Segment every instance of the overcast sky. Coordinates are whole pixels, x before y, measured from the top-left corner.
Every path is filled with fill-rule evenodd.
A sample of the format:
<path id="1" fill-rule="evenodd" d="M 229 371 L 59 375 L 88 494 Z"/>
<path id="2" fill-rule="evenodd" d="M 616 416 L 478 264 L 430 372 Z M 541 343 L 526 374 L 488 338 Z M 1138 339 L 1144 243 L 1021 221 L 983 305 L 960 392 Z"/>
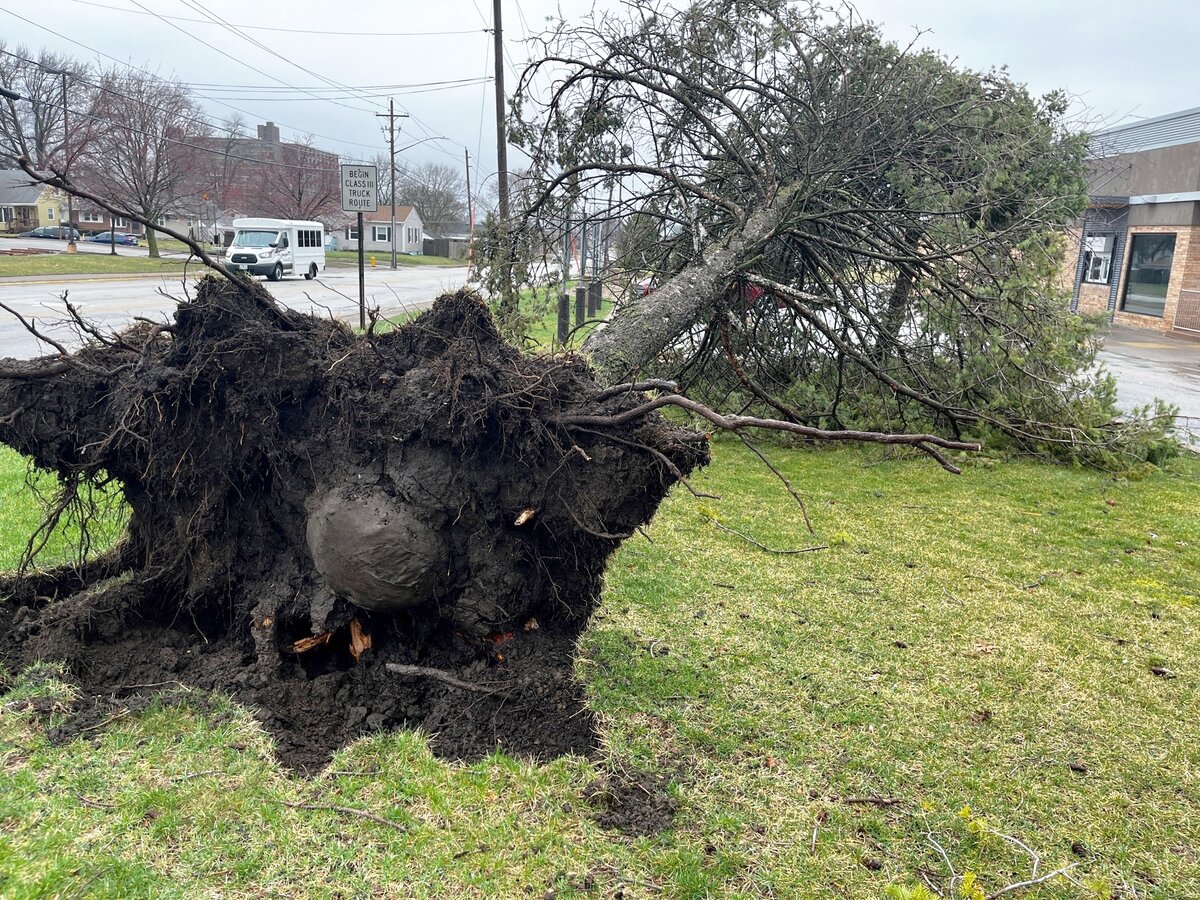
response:
<path id="1" fill-rule="evenodd" d="M 286 137 L 313 132 L 319 145 L 351 158 L 369 158 L 385 147 L 376 113 L 386 111 L 388 93 L 413 117 L 402 122 L 398 148 L 433 135 L 448 139 L 425 142 L 400 154 L 401 160 L 462 163 L 464 146 L 478 162 L 475 178 L 494 172 L 494 116 L 491 75 L 491 0 L 404 0 L 400 2 L 337 2 L 306 0 L 254 4 L 224 0 L 44 0 L 35 3 L 0 0 L 0 36 L 11 45 L 52 48 L 94 61 L 99 53 L 193 83 L 197 92 L 216 99 L 203 101 L 215 119 L 243 110 L 250 124 L 269 119 L 280 124 Z M 1110 124 L 1200 106 L 1200 21 L 1196 0 L 1159 0 L 1149 3 L 1110 0 L 858 0 L 860 13 L 879 23 L 889 37 L 907 44 L 923 28 L 920 42 L 976 70 L 1005 65 L 1037 94 L 1062 87 L 1078 98 L 1080 111 L 1090 120 Z M 544 28 L 547 16 L 581 16 L 593 7 L 591 0 L 504 0 L 509 89 L 529 51 L 521 39 Z M 280 82 L 328 95 L 328 81 L 363 88 L 364 96 L 319 101 L 283 87 Z M 219 23 L 181 21 L 169 17 L 202 19 L 201 9 L 216 15 L 264 46 L 257 46 Z M 303 29 L 314 33 L 250 30 L 246 26 Z M 427 84 L 466 79 L 469 83 L 451 86 Z M 369 32 L 359 37 L 328 32 Z"/>

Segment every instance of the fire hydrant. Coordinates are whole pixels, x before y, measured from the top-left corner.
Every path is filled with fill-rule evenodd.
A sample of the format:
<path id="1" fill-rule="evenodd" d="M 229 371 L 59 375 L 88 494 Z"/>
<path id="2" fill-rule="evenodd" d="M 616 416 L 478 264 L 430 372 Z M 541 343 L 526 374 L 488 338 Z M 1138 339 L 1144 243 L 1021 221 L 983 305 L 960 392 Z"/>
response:
<path id="1" fill-rule="evenodd" d="M 373 255 L 370 258 L 370 264 L 372 268 L 376 267 L 376 259 Z"/>

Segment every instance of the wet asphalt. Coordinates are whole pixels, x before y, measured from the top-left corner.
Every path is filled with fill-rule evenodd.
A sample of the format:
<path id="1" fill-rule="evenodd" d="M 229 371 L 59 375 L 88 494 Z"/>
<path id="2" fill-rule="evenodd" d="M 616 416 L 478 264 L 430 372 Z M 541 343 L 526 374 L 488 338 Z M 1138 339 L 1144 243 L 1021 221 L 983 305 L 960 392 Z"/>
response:
<path id="1" fill-rule="evenodd" d="M 1200 335 L 1190 338 L 1113 325 L 1106 337 L 1100 360 L 1117 379 L 1119 404 L 1126 410 L 1151 403 L 1157 398 L 1177 406 L 1180 414 L 1179 427 L 1189 435 L 1193 444 L 1200 443 Z"/>

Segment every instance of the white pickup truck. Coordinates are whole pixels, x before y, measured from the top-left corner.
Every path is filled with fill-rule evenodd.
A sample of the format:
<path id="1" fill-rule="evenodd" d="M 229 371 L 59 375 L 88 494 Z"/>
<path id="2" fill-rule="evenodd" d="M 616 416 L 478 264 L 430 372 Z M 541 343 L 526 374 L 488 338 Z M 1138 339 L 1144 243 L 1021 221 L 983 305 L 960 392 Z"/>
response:
<path id="1" fill-rule="evenodd" d="M 261 218 L 240 218 L 233 221 L 235 233 L 226 253 L 230 268 L 256 275 L 264 275 L 272 281 L 278 281 L 286 274 L 294 275 L 301 274 L 307 279 L 313 279 L 326 266 L 324 225 L 320 222 Z"/>

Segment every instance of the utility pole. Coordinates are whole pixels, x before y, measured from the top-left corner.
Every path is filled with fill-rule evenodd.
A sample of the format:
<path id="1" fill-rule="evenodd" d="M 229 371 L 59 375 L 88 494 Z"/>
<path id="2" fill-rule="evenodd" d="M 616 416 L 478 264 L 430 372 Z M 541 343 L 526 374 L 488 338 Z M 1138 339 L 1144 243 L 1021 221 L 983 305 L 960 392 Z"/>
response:
<path id="1" fill-rule="evenodd" d="M 470 278 L 470 272 L 473 254 L 474 216 L 471 182 L 471 177 L 469 153 L 469 149 L 464 147 L 465 170 L 468 207 L 469 229 L 469 241 L 467 251 L 468 281 Z"/>
<path id="2" fill-rule="evenodd" d="M 45 69 L 50 74 L 60 75 L 62 79 L 63 148 L 63 173 L 64 177 L 68 176 L 70 157 L 70 135 L 68 119 L 68 108 L 67 77 L 69 73 L 65 70 Z M 77 247 L 74 237 L 74 226 L 73 203 L 72 195 L 67 193 L 67 223 L 68 253 L 77 253 Z"/>
<path id="3" fill-rule="evenodd" d="M 389 146 L 391 205 L 390 230 L 391 246 L 391 267 L 394 271 L 397 267 L 396 226 L 396 180 L 395 119 L 409 117 L 407 113 L 396 113 L 394 109 L 394 99 L 389 99 L 389 112 L 385 114 L 380 113 L 375 116 L 389 119 Z M 360 230 L 360 246 L 362 237 Z"/>
<path id="4" fill-rule="evenodd" d="M 507 139 L 504 79 L 504 55 L 502 13 L 502 0 L 493 0 L 493 19 L 497 156 L 498 203 L 501 255 L 501 308 L 506 315 L 516 311 L 520 301 L 514 296 L 511 282 L 513 262 L 509 231 L 509 189 L 507 163 Z"/>
<path id="5" fill-rule="evenodd" d="M 504 50 L 502 32 L 502 21 L 501 0 L 493 0 L 495 76 L 495 98 L 497 133 L 497 167 L 499 212 L 502 228 L 507 226 L 509 215 L 509 203 L 507 157 L 507 145 L 504 80 Z"/>

